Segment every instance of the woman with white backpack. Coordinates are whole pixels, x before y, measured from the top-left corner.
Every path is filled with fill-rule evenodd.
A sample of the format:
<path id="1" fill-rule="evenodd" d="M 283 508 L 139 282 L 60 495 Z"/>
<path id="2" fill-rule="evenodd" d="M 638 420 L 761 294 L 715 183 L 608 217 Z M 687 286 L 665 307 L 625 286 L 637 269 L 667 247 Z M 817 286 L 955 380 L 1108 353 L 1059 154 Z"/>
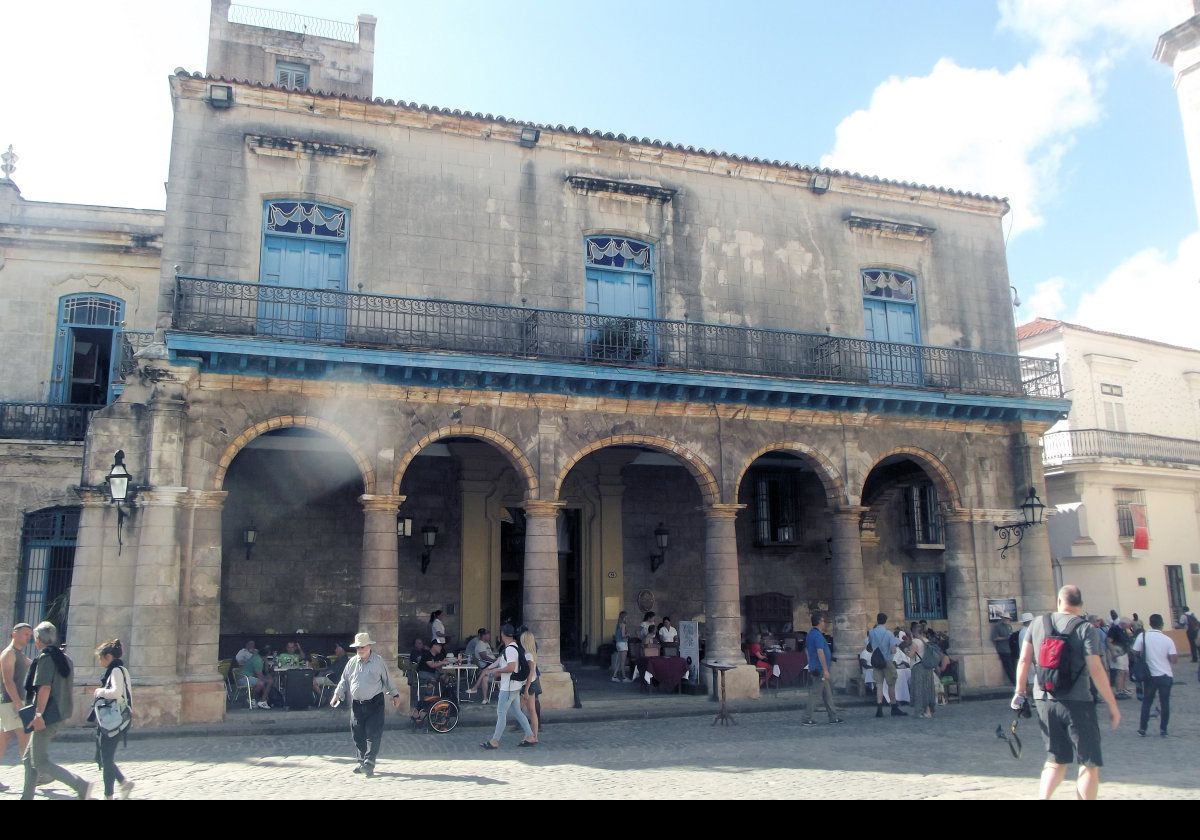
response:
<path id="1" fill-rule="evenodd" d="M 119 742 L 130 726 L 132 700 L 130 675 L 122 660 L 123 648 L 120 639 L 112 639 L 101 644 L 96 650 L 97 661 L 105 670 L 101 685 L 94 693 L 95 700 L 89 720 L 95 722 L 97 739 L 96 760 L 103 774 L 105 800 L 114 799 L 114 785 L 119 782 L 115 797 L 122 800 L 128 799 L 135 783 L 126 779 L 115 763 L 115 753 Z"/>

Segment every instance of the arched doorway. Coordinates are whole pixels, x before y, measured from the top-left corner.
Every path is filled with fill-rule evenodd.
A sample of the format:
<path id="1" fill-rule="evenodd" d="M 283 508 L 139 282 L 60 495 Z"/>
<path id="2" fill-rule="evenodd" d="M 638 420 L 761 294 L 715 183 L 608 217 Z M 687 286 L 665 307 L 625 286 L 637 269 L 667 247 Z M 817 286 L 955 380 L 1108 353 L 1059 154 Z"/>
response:
<path id="1" fill-rule="evenodd" d="M 364 516 L 359 498 L 365 491 L 361 466 L 340 441 L 321 430 L 301 425 L 273 429 L 250 439 L 232 459 L 223 477 L 223 488 L 228 494 L 222 514 L 221 657 L 231 656 L 248 639 L 276 646 L 296 637 L 307 650 L 331 651 L 333 642 L 351 640 L 359 622 Z M 247 529 L 255 531 L 254 544 L 246 544 Z"/>

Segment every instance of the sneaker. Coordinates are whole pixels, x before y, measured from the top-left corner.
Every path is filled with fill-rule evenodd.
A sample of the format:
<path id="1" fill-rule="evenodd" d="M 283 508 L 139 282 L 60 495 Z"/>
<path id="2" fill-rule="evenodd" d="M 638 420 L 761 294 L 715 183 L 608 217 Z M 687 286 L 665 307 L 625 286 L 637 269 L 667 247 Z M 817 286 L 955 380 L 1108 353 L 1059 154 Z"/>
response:
<path id="1" fill-rule="evenodd" d="M 134 788 L 135 784 L 133 781 L 125 781 L 118 786 L 117 795 L 117 800 L 128 800 Z"/>
<path id="2" fill-rule="evenodd" d="M 374 775 L 374 769 L 372 765 L 363 765 L 363 775 L 367 778 L 372 778 Z"/>
<path id="3" fill-rule="evenodd" d="M 877 710 L 875 716 L 877 718 L 883 718 L 883 707 L 881 704 L 877 706 Z"/>
<path id="4" fill-rule="evenodd" d="M 1136 734 L 1142 737 L 1145 737 L 1146 733 L 1146 730 L 1142 729 L 1138 729 Z"/>
<path id="5" fill-rule="evenodd" d="M 363 773 L 364 769 L 363 765 L 360 763 L 354 767 L 352 773 L 359 774 Z"/>
<path id="6" fill-rule="evenodd" d="M 1168 733 L 1165 731 L 1160 731 L 1160 737 L 1164 738 L 1168 738 Z"/>
<path id="7" fill-rule="evenodd" d="M 87 800 L 92 799 L 96 788 L 96 783 L 92 782 L 88 782 L 84 786 L 78 793 L 78 799 L 83 800 Z"/>
<path id="8" fill-rule="evenodd" d="M 265 701 L 260 701 L 255 705 L 259 709 L 266 710 L 270 710 L 271 706 Z"/>
<path id="9" fill-rule="evenodd" d="M 899 717 L 900 716 L 907 716 L 907 713 L 902 710 L 898 705 L 893 705 L 891 709 L 891 715 Z"/>
<path id="10" fill-rule="evenodd" d="M 801 725 L 810 727 L 817 725 L 815 721 L 809 719 L 802 721 Z"/>
<path id="11" fill-rule="evenodd" d="M 615 676 L 611 676 L 611 681 L 615 683 L 619 683 L 622 681 L 620 677 Z"/>
<path id="12" fill-rule="evenodd" d="M 830 721 L 829 720 L 830 725 L 835 725 L 844 723 L 844 720 L 840 718 L 836 718 Z"/>

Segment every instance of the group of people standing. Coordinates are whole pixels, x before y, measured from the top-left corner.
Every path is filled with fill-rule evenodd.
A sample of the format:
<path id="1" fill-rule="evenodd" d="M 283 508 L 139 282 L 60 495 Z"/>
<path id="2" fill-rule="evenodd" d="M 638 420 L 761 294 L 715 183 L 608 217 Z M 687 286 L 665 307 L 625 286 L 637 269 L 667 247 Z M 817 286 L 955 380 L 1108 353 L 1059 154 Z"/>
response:
<path id="1" fill-rule="evenodd" d="M 96 786 L 53 762 L 49 754 L 53 742 L 74 713 L 74 689 L 75 665 L 59 645 L 58 630 L 51 622 L 41 622 L 36 628 L 22 622 L 13 626 L 9 645 L 0 652 L 0 757 L 6 752 L 9 743 L 15 740 L 22 755 L 24 774 L 22 800 L 32 799 L 37 785 L 58 781 L 73 789 L 79 799 L 92 799 Z M 96 650 L 97 661 L 105 673 L 93 694 L 95 704 L 87 720 L 96 726 L 95 760 L 102 773 L 104 799 L 128 799 L 135 784 L 126 778 L 115 763 L 116 748 L 125 741 L 132 718 L 132 686 L 129 672 L 123 662 L 123 645 L 118 638 L 103 642 Z M 32 660 L 24 654 L 32 641 L 37 654 Z M 110 707 L 116 716 L 115 721 L 101 711 Z"/>

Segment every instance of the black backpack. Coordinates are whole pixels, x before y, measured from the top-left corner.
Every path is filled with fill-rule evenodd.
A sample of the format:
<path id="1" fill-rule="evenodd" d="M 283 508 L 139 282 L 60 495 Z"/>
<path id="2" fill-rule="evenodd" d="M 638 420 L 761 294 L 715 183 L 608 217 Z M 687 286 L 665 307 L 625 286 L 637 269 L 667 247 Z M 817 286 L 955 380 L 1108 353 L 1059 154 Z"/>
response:
<path id="1" fill-rule="evenodd" d="M 1072 652 L 1071 638 L 1078 627 L 1087 620 L 1078 616 L 1071 619 L 1062 633 L 1056 632 L 1051 614 L 1045 614 L 1044 619 L 1045 633 L 1037 654 L 1037 681 L 1042 690 L 1057 698 L 1064 698 L 1071 690 L 1077 680 L 1084 672 L 1087 664 L 1082 662 L 1077 666 L 1074 661 L 1077 657 Z"/>
<path id="2" fill-rule="evenodd" d="M 529 663 L 526 657 L 525 652 L 519 642 L 513 642 L 510 646 L 516 648 L 518 657 L 517 670 L 509 676 L 511 681 L 524 682 L 529 678 L 530 672 Z"/>

